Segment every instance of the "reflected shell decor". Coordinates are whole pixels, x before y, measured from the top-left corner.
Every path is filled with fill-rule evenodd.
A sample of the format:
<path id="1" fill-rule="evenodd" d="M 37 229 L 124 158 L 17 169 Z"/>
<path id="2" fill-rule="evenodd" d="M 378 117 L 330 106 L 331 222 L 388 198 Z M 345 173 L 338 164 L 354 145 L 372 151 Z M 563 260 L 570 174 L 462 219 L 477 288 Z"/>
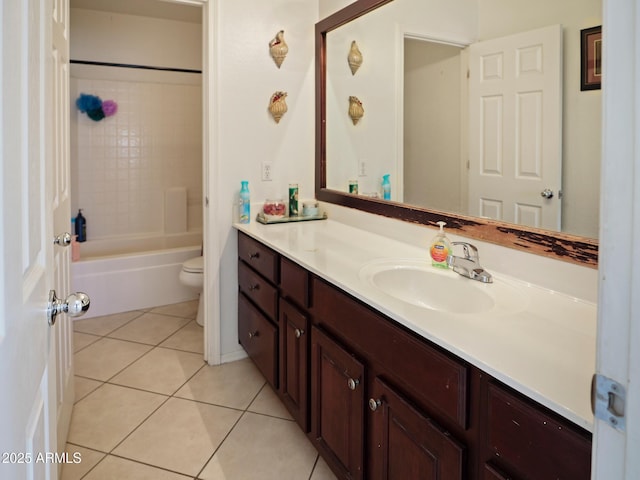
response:
<path id="1" fill-rule="evenodd" d="M 361 118 L 363 117 L 364 111 L 362 103 L 358 98 L 354 96 L 349 96 L 349 106 L 348 113 L 351 119 L 352 119 L 353 125 L 356 125 Z"/>
<path id="2" fill-rule="evenodd" d="M 274 39 L 269 42 L 269 49 L 270 53 L 278 68 L 280 67 L 286 56 L 288 52 L 288 46 L 284 39 L 284 30 L 280 30 L 276 35 Z"/>
<path id="3" fill-rule="evenodd" d="M 287 94 L 286 92 L 276 91 L 271 97 L 268 109 L 276 122 L 278 124 L 282 116 L 287 112 L 288 108 L 285 101 Z"/>
<path id="4" fill-rule="evenodd" d="M 351 44 L 350 50 L 347 59 L 353 76 L 362 64 L 363 60 L 363 56 L 359 49 L 355 40 Z"/>

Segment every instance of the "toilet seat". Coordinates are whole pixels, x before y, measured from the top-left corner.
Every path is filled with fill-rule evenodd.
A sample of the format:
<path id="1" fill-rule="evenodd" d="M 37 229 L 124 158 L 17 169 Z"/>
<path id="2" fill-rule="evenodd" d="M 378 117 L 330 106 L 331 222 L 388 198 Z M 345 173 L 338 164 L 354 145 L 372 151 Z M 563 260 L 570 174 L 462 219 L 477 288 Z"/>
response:
<path id="1" fill-rule="evenodd" d="M 203 256 L 199 256 L 188 260 L 183 263 L 182 269 L 184 272 L 191 273 L 202 274 L 204 270 L 204 260 Z"/>

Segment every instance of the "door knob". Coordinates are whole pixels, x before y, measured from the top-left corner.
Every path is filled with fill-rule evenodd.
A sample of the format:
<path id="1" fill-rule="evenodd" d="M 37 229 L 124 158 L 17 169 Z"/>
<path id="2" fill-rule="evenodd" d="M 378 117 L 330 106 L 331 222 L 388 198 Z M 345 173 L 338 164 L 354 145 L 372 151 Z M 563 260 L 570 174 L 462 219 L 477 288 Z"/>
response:
<path id="1" fill-rule="evenodd" d="M 72 237 L 70 233 L 66 232 L 64 233 L 59 235 L 55 237 L 54 242 L 54 244 L 64 247 L 70 245 L 72 241 Z"/>
<path id="2" fill-rule="evenodd" d="M 88 311 L 90 304 L 90 300 L 89 296 L 82 292 L 71 293 L 64 301 L 57 297 L 55 290 L 50 290 L 49 295 L 49 299 L 47 307 L 47 317 L 49 325 L 53 326 L 55 324 L 56 316 L 61 313 L 66 313 L 72 317 L 79 317 Z"/>
<path id="3" fill-rule="evenodd" d="M 552 190 L 547 188 L 541 192 L 541 195 L 543 198 L 550 199 L 552 198 L 554 194 Z"/>

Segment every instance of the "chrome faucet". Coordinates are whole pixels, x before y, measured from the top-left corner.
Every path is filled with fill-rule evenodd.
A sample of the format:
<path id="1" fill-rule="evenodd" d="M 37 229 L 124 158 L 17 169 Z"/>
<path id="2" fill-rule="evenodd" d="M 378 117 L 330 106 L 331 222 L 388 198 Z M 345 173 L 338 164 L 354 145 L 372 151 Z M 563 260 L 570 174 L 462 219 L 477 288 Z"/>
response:
<path id="1" fill-rule="evenodd" d="M 465 277 L 485 283 L 493 283 L 492 275 L 486 271 L 480 265 L 478 251 L 474 245 L 464 242 L 452 242 L 452 247 L 458 245 L 463 247 L 464 257 L 454 256 L 451 252 L 447 257 L 447 263 L 455 272 Z"/>

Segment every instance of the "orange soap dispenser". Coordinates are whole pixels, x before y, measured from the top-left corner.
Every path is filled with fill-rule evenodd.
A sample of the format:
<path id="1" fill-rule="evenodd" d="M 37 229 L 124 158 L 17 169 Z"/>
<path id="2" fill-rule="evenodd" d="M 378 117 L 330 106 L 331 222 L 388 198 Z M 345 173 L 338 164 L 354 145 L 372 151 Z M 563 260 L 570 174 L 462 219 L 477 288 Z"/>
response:
<path id="1" fill-rule="evenodd" d="M 451 251 L 451 245 L 444 232 L 444 226 L 447 224 L 443 221 L 436 222 L 441 229 L 431 242 L 430 249 L 430 254 L 432 261 L 432 266 L 439 268 L 449 269 L 448 268 L 447 258 Z"/>

